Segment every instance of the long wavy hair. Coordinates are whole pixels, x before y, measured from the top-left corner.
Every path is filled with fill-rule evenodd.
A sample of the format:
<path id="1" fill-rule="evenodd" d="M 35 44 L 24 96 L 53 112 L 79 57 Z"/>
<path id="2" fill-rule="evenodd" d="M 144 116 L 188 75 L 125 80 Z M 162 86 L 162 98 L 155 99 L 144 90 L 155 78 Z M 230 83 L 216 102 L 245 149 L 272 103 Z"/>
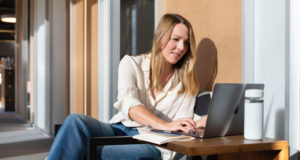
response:
<path id="1" fill-rule="evenodd" d="M 193 30 L 191 24 L 183 17 L 177 14 L 165 14 L 161 19 L 156 29 L 154 36 L 151 56 L 149 77 L 150 81 L 150 87 L 156 89 L 160 91 L 163 89 L 162 76 L 164 62 L 164 58 L 161 52 L 161 48 L 167 44 L 170 39 L 173 29 L 178 23 L 184 24 L 188 28 L 189 32 L 188 49 L 184 56 L 174 65 L 175 70 L 174 75 L 175 73 L 175 78 L 173 83 L 173 87 L 179 83 L 182 83 L 182 87 L 178 93 L 186 93 L 187 95 L 194 96 L 199 92 L 199 86 L 198 81 L 195 74 L 196 52 L 195 40 Z"/>

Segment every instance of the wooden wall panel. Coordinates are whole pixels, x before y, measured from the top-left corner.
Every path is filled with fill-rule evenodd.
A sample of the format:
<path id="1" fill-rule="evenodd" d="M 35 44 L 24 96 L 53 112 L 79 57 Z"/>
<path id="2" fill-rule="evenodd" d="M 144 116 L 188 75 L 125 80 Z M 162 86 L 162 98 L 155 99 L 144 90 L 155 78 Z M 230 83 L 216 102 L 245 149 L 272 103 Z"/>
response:
<path id="1" fill-rule="evenodd" d="M 83 74 L 84 76 L 84 60 L 83 62 L 84 56 L 84 22 L 83 16 L 84 8 L 84 1 L 82 0 L 71 0 L 70 15 L 70 113 L 84 113 L 84 94 L 83 96 L 84 90 L 83 81 L 84 79 Z"/>
<path id="2" fill-rule="evenodd" d="M 92 117 L 97 118 L 98 116 L 98 51 L 98 11 L 97 0 L 71 0 L 70 15 L 70 113 L 80 113 L 92 116 Z"/>
<path id="3" fill-rule="evenodd" d="M 198 62 L 198 73 L 202 90 L 211 90 L 213 75 L 217 68 L 217 74 L 215 82 L 234 83 L 240 83 L 242 80 L 242 0 L 184 0 L 186 1 L 178 0 L 164 0 L 163 7 L 164 13 L 177 13 L 188 19 L 192 24 L 195 34 L 198 55 L 200 58 Z"/>
<path id="4" fill-rule="evenodd" d="M 87 98 L 88 114 L 95 118 L 99 117 L 98 116 L 98 4 L 97 0 L 88 0 L 87 7 L 87 52 L 88 56 L 87 63 L 87 73 L 88 80 L 87 91 L 88 95 Z"/>

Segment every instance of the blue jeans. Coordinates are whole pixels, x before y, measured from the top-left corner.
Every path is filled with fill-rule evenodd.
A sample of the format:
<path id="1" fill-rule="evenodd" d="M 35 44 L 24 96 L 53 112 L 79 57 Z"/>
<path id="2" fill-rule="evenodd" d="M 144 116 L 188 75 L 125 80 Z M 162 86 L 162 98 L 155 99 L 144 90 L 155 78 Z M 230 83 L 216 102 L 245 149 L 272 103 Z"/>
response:
<path id="1" fill-rule="evenodd" d="M 101 122 L 91 117 L 79 114 L 70 114 L 66 119 L 60 129 L 53 143 L 49 153 L 48 160 L 79 160 L 86 159 L 87 153 L 87 141 L 89 137 L 95 137 L 118 136 L 132 136 L 138 134 L 138 131 L 134 128 L 124 126 L 122 123 L 113 124 L 109 124 Z M 134 144 L 132 145 L 113 145 L 103 146 L 97 147 L 97 159 L 116 160 L 131 160 L 150 159 L 161 160 L 161 154 L 159 150 L 155 147 L 151 145 L 147 144 Z"/>

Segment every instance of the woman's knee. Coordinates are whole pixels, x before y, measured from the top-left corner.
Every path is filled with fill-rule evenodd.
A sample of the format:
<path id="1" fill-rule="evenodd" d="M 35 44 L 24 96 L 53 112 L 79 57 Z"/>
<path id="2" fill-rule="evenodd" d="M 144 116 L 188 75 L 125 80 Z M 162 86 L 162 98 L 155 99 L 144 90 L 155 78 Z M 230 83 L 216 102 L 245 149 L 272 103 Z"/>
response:
<path id="1" fill-rule="evenodd" d="M 83 129 L 83 128 L 86 129 L 90 129 L 100 127 L 101 129 L 101 123 L 97 120 L 89 116 L 81 114 L 70 114 L 66 119 L 64 123 L 66 125 Z"/>
<path id="2" fill-rule="evenodd" d="M 113 129 L 109 124 L 101 122 L 94 118 L 81 114 L 70 114 L 66 119 L 62 127 L 66 128 L 66 129 L 80 132 L 89 137 L 92 136 L 113 136 L 115 135 Z"/>
<path id="3" fill-rule="evenodd" d="M 73 113 L 69 115 L 68 115 L 66 119 L 77 120 L 75 119 L 80 119 L 86 115 L 81 114 Z"/>
<path id="4" fill-rule="evenodd" d="M 64 125 L 72 125 L 70 124 L 74 125 L 77 124 L 75 125 L 81 124 L 84 120 L 86 118 L 83 118 L 87 115 L 79 114 L 71 114 L 68 116 L 67 117 L 64 122 Z"/>

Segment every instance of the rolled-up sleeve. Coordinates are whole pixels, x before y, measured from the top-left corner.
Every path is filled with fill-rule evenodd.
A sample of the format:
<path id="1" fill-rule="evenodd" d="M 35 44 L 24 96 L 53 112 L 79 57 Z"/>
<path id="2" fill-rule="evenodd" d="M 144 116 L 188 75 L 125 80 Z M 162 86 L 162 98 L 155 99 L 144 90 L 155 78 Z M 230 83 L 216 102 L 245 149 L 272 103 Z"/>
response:
<path id="1" fill-rule="evenodd" d="M 137 86 L 137 77 L 139 73 L 138 73 L 136 65 L 132 59 L 128 56 L 125 56 L 120 62 L 119 66 L 118 79 L 118 98 L 117 102 L 114 103 L 114 107 L 120 111 L 121 112 L 122 112 L 125 117 L 125 118 L 129 119 L 128 112 L 130 108 L 135 106 L 142 105 L 143 105 L 139 99 L 138 97 L 139 91 L 138 87 Z"/>

